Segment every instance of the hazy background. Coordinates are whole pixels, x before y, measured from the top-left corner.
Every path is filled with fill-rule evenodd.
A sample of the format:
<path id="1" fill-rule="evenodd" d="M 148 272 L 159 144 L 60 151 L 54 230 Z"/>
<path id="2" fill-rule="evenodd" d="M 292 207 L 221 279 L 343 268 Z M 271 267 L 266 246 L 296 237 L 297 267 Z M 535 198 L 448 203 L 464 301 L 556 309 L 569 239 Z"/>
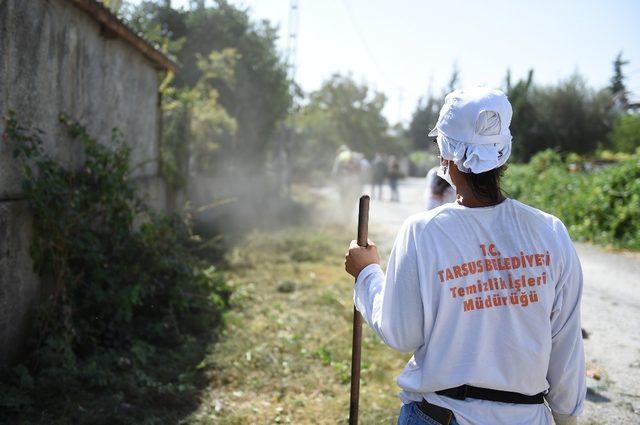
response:
<path id="1" fill-rule="evenodd" d="M 437 93 L 448 82 L 454 65 L 460 69 L 460 86 L 483 84 L 498 87 L 503 86 L 506 70 L 511 69 L 514 78 L 524 77 L 529 69 L 535 69 L 535 83 L 553 84 L 579 70 L 591 86 L 598 88 L 606 86 L 611 75 L 611 61 L 621 50 L 631 63 L 627 70 L 627 85 L 635 101 L 640 93 L 640 28 L 637 24 L 640 13 L 640 3 L 632 0 L 600 1 L 523 1 L 491 0 L 487 1 L 333 0 L 317 1 L 299 0 L 299 14 L 296 81 L 306 91 L 316 90 L 333 73 L 352 73 L 355 79 L 385 93 L 389 99 L 384 112 L 389 121 L 408 123 L 419 99 L 427 93 L 430 87 Z M 231 0 L 231 4 L 249 9 L 250 14 L 254 20 L 266 19 L 279 28 L 277 45 L 282 52 L 286 50 L 290 0 Z M 191 0 L 171 0 L 172 7 L 189 7 Z"/>

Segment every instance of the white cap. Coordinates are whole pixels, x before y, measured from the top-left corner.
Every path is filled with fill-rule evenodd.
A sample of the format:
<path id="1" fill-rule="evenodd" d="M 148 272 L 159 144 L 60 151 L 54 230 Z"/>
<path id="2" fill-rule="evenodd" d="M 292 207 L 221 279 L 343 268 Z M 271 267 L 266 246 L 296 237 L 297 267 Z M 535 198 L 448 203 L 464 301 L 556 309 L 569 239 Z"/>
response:
<path id="1" fill-rule="evenodd" d="M 429 132 L 429 136 L 438 136 L 438 143 L 442 156 L 446 159 L 453 160 L 461 171 L 474 173 L 478 174 L 503 165 L 510 154 L 512 137 L 509 128 L 512 116 L 512 107 L 505 94 L 500 90 L 483 87 L 455 90 L 447 95 L 435 127 Z"/>
<path id="2" fill-rule="evenodd" d="M 436 126 L 429 132 L 429 136 L 437 136 L 439 131 L 448 137 L 461 142 L 475 144 L 487 144 L 504 142 L 506 136 L 510 137 L 509 127 L 512 116 L 512 107 L 505 94 L 500 90 L 483 87 L 477 87 L 468 89 L 458 89 L 448 94 L 445 99 L 445 103 L 440 112 Z M 491 126 L 494 131 L 483 131 L 485 126 L 488 115 L 492 115 L 499 121 L 497 126 Z M 486 114 L 489 112 L 497 113 L 497 117 L 493 114 Z"/>

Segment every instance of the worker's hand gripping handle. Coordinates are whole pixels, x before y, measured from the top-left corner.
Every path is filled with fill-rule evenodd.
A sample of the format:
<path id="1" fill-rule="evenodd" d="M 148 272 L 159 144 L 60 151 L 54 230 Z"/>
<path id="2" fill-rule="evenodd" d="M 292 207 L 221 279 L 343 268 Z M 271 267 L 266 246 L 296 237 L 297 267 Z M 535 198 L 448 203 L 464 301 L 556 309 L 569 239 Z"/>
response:
<path id="1" fill-rule="evenodd" d="M 359 393 L 361 360 L 362 325 L 363 318 L 354 305 L 352 346 L 351 383 L 349 425 L 356 425 L 358 421 Z M 368 236 L 369 203 L 370 199 L 368 195 L 365 195 L 360 198 L 358 219 L 357 240 L 358 245 L 363 247 L 367 246 Z"/>

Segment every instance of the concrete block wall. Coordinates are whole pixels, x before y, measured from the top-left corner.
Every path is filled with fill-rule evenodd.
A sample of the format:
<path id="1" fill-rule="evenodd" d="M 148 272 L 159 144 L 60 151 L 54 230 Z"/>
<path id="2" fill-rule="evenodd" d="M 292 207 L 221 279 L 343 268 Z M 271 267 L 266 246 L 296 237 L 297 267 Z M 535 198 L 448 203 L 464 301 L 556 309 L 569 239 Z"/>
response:
<path id="1" fill-rule="evenodd" d="M 158 92 L 159 76 L 154 64 L 122 39 L 107 36 L 96 20 L 67 0 L 0 0 L 0 118 L 13 109 L 22 123 L 30 123 L 44 132 L 46 149 L 57 159 L 71 168 L 80 161 L 82 153 L 78 143 L 70 141 L 58 120 L 59 114 L 63 113 L 85 125 L 90 133 L 102 143 L 109 143 L 112 129 L 118 127 L 131 147 L 132 176 L 152 205 L 159 209 L 166 209 L 165 185 L 159 175 L 158 162 L 161 118 Z M 33 272 L 29 249 L 31 218 L 21 193 L 21 173 L 6 143 L 0 143 L 0 366 L 14 360 L 20 351 L 29 317 L 39 298 L 40 282 Z"/>
<path id="2" fill-rule="evenodd" d="M 19 351 L 28 323 L 26 315 L 36 307 L 40 285 L 40 280 L 33 271 L 33 265 L 30 254 L 31 222 L 27 207 L 26 201 L 6 201 L 0 203 L 0 364 L 4 364 L 10 361 Z"/>

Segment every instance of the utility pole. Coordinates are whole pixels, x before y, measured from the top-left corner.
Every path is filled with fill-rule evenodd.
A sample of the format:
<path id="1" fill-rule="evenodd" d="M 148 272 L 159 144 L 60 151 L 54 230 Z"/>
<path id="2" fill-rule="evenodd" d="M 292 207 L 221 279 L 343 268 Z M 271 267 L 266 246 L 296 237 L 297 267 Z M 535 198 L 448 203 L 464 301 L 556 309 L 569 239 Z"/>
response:
<path id="1" fill-rule="evenodd" d="M 288 71 L 288 76 L 292 83 L 295 79 L 297 68 L 297 46 L 299 22 L 299 4 L 298 0 L 290 0 L 287 46 L 286 56 Z M 290 90 L 293 92 L 293 88 Z"/>

